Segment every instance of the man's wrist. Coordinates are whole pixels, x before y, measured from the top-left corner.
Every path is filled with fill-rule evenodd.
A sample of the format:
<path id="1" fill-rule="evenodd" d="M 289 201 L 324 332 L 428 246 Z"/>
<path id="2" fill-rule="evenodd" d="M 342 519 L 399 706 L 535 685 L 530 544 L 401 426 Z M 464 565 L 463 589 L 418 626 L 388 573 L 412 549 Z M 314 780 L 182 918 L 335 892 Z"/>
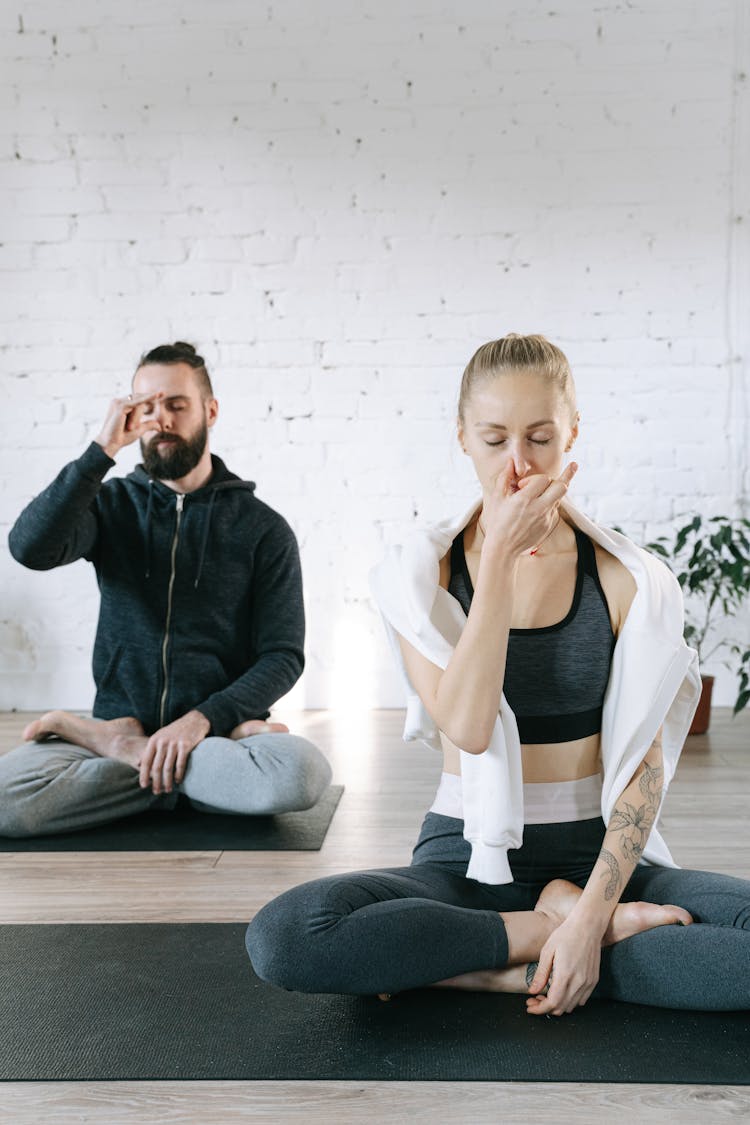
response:
<path id="1" fill-rule="evenodd" d="M 94 441 L 113 462 L 121 447 L 122 446 L 115 446 L 110 443 L 106 443 L 101 437 L 97 437 Z"/>
<path id="2" fill-rule="evenodd" d="M 211 733 L 211 722 L 200 710 L 195 709 L 188 713 L 189 717 L 195 722 L 198 727 L 202 729 L 201 737 L 205 737 Z"/>

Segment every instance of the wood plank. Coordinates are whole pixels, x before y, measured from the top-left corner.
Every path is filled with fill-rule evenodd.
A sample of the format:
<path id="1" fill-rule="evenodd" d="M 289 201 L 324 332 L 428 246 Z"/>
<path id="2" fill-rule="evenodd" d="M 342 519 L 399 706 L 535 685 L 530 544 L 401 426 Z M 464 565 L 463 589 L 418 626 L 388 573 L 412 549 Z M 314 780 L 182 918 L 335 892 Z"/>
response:
<path id="1" fill-rule="evenodd" d="M 382 1122 L 432 1125 L 436 1122 L 467 1123 L 474 1125 L 532 1125 L 543 1120 L 559 1125 L 632 1125 L 633 1121 L 664 1124 L 673 1120 L 688 1125 L 746 1120 L 750 1112 L 750 1090 L 746 1087 L 651 1085 L 641 1086 L 572 1083 L 560 1084 L 508 1083 L 394 1083 L 354 1082 L 245 1083 L 228 1082 L 4 1083 L 0 1121 L 9 1125 L 36 1125 L 40 1120 L 62 1125 L 107 1121 L 108 1125 L 154 1125 L 230 1125 L 249 1120 L 268 1123 L 303 1121 L 310 1125 L 328 1125 L 332 1120 L 354 1125 Z"/>

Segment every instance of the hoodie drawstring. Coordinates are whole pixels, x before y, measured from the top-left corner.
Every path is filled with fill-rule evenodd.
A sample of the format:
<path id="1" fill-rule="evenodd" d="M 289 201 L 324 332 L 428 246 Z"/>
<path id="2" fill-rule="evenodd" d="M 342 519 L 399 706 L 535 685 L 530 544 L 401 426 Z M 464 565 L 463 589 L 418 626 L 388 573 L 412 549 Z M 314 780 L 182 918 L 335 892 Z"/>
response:
<path id="1" fill-rule="evenodd" d="M 153 481 L 149 479 L 148 501 L 147 505 L 146 518 L 145 547 L 146 552 L 145 579 L 150 579 L 150 574 L 152 547 L 152 525 L 153 487 Z"/>
<path id="2" fill-rule="evenodd" d="M 213 490 L 210 495 L 203 531 L 201 546 L 196 576 L 194 583 L 194 588 L 197 588 L 200 580 L 207 546 L 213 507 L 216 496 L 216 490 Z"/>

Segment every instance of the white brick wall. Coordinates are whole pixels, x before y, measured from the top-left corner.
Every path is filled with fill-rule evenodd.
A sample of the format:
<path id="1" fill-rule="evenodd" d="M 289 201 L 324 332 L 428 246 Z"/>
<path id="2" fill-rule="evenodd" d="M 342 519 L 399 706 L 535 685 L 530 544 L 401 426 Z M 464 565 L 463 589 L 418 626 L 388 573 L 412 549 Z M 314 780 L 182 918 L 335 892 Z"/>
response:
<path id="1" fill-rule="evenodd" d="M 210 361 L 222 407 L 214 447 L 292 521 L 301 540 L 309 618 L 308 669 L 293 701 L 304 706 L 402 703 L 366 584 L 367 569 L 407 525 L 461 505 L 472 492 L 467 465 L 453 446 L 453 412 L 460 370 L 478 343 L 508 331 L 543 331 L 567 350 L 577 374 L 583 419 L 576 498 L 597 519 L 621 524 L 636 537 L 661 532 L 681 511 L 736 512 L 747 495 L 748 209 L 747 0 L 563 1 L 559 3 L 404 0 L 248 3 L 235 0 L 30 1 L 0 8 L 0 304 L 4 414 L 0 508 L 4 533 L 24 503 L 94 436 L 111 394 L 124 390 L 141 349 L 176 338 L 194 339 Z M 88 706 L 93 692 L 88 667 L 97 604 L 95 583 L 85 564 L 41 576 L 23 570 L 4 553 L 0 561 L 0 707 Z M 717 700 L 732 699 L 732 680 L 723 676 Z"/>

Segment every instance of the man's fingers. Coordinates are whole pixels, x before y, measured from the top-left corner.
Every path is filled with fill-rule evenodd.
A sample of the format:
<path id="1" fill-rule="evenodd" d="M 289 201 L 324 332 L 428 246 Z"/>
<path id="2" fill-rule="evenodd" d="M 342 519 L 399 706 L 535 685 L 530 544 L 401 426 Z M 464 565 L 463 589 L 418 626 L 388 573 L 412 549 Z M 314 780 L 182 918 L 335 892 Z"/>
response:
<path id="1" fill-rule="evenodd" d="M 134 404 L 126 401 L 124 404 L 124 424 L 127 431 L 131 432 L 145 426 L 158 428 L 158 420 L 149 416 L 144 417 L 146 410 L 153 404 L 154 396 L 146 401 L 142 401 Z"/>
<path id="2" fill-rule="evenodd" d="M 132 394 L 116 400 L 121 406 L 132 408 L 164 397 L 164 391 L 151 392 L 136 394 Z"/>
<path id="3" fill-rule="evenodd" d="M 161 793 L 161 785 L 162 767 L 165 755 L 165 749 L 158 745 L 153 759 L 150 774 L 152 789 L 155 794 Z"/>
<path id="4" fill-rule="evenodd" d="M 175 767 L 178 756 L 178 750 L 177 746 L 170 746 L 165 755 L 162 766 L 161 775 L 161 782 L 163 790 L 168 793 L 172 791 Z"/>
<path id="5" fill-rule="evenodd" d="M 178 751 L 175 764 L 174 779 L 177 784 L 181 783 L 184 777 L 186 765 L 188 757 L 188 752 L 187 748 L 181 745 Z"/>
<path id="6" fill-rule="evenodd" d="M 139 765 L 139 784 L 141 788 L 148 787 L 151 770 L 153 760 L 156 749 L 155 745 L 150 740 L 147 744 Z"/>

